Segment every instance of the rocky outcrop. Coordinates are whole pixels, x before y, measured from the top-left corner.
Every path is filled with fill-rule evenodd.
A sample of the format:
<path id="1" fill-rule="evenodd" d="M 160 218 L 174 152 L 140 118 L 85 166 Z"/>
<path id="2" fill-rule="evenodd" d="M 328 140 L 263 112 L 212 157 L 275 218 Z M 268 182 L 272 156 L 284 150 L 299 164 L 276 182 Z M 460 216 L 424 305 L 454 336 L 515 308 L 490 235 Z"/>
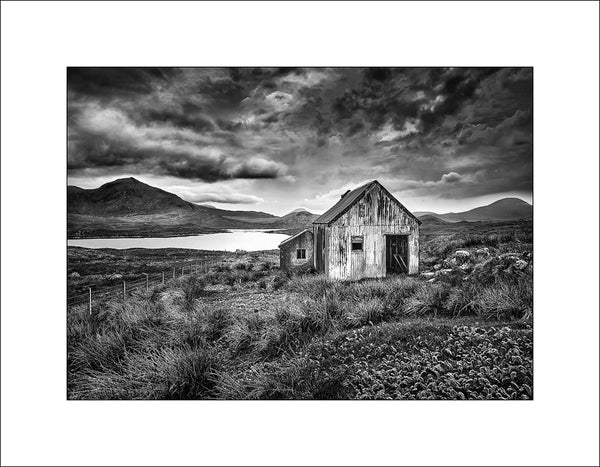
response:
<path id="1" fill-rule="evenodd" d="M 494 280 L 501 275 L 524 274 L 531 270 L 532 266 L 532 260 L 531 253 L 509 252 L 499 254 L 495 254 L 486 247 L 472 251 L 464 250 L 457 250 L 449 257 L 442 260 L 435 264 L 428 270 L 421 273 L 421 277 L 428 280 L 428 282 L 433 282 L 444 276 L 455 273 L 463 277 L 463 280 L 471 280 L 479 282 L 489 282 Z"/>

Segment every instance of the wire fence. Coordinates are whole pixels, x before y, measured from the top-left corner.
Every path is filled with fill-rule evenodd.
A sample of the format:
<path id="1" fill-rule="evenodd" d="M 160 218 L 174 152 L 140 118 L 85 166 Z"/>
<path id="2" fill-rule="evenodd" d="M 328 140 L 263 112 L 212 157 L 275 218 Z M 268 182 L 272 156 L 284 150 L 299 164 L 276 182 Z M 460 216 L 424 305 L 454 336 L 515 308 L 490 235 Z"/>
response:
<path id="1" fill-rule="evenodd" d="M 94 306 L 106 301 L 116 299 L 121 299 L 126 300 L 130 297 L 148 293 L 156 287 L 181 278 L 209 271 L 211 266 L 221 262 L 214 260 L 205 260 L 199 262 L 191 263 L 181 266 L 172 267 L 167 270 L 156 273 L 142 273 L 142 277 L 131 280 L 124 280 L 117 284 L 109 286 L 101 287 L 92 286 L 88 288 L 87 292 L 74 294 L 67 297 L 67 309 L 80 306 L 86 306 L 91 314 Z"/>

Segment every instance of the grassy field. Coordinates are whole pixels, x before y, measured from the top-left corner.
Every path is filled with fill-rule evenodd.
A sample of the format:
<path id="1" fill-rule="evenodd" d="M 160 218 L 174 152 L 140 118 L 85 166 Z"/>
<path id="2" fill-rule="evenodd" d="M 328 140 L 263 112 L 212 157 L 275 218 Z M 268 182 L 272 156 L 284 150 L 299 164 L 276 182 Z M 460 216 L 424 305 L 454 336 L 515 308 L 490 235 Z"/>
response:
<path id="1" fill-rule="evenodd" d="M 108 302 L 90 317 L 84 307 L 68 311 L 68 398 L 73 399 L 532 399 L 532 372 L 533 266 L 531 222 L 439 227 L 423 234 L 421 246 L 422 275 L 415 277 L 400 276 L 354 282 L 329 281 L 317 274 L 289 276 L 279 272 L 277 251 L 240 255 L 211 252 L 220 260 L 208 272 L 177 280 L 138 298 Z M 131 251 L 69 249 L 69 270 L 78 270 L 81 280 L 116 272 L 135 274 L 136 269 L 209 254 L 187 250 Z"/>

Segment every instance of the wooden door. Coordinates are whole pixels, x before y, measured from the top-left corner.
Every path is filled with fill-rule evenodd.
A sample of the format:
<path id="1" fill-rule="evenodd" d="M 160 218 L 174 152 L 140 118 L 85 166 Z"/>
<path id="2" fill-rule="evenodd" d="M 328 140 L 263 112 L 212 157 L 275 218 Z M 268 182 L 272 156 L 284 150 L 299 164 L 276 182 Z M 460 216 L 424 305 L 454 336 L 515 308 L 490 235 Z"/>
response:
<path id="1" fill-rule="evenodd" d="M 386 235 L 386 272 L 389 274 L 393 274 L 408 273 L 408 236 L 404 235 Z"/>

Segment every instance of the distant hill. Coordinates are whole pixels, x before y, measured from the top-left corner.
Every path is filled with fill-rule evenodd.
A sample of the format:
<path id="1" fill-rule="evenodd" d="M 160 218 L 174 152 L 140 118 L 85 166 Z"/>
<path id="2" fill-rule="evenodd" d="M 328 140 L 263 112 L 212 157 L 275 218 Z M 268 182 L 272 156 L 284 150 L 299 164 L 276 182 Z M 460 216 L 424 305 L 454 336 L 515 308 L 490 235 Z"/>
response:
<path id="1" fill-rule="evenodd" d="M 278 226 L 276 228 L 281 228 L 285 229 L 294 228 L 306 228 L 312 226 L 312 222 L 320 215 L 310 213 L 309 211 L 303 209 L 301 210 L 295 210 L 285 215 L 274 223 Z"/>
<path id="2" fill-rule="evenodd" d="M 440 214 L 428 212 L 417 212 L 414 214 L 422 220 L 426 216 L 433 216 L 442 220 L 450 222 L 472 221 L 504 221 L 509 220 L 532 219 L 533 215 L 533 209 L 532 205 L 518 198 L 504 198 L 488 205 L 457 213 L 452 212 L 448 213 Z"/>
<path id="3" fill-rule="evenodd" d="M 426 214 L 424 215 L 418 216 L 420 220 L 424 223 L 431 224 L 448 224 L 448 221 L 444 220 L 440 218 L 435 215 L 430 214 Z"/>
<path id="4" fill-rule="evenodd" d="M 208 205 L 196 204 L 186 201 L 174 194 L 141 182 L 134 178 L 125 178 L 112 181 L 94 189 L 85 189 L 75 186 L 67 186 L 68 234 L 69 238 L 78 237 L 189 235 L 222 231 L 228 229 L 255 229 L 260 228 L 271 229 L 306 228 L 317 216 L 303 210 L 280 217 L 260 211 L 234 211 L 221 209 Z"/>
<path id="5" fill-rule="evenodd" d="M 311 214 L 310 213 L 307 209 L 303 208 L 296 208 L 286 215 L 297 213 L 302 213 L 302 212 Z"/>
<path id="6" fill-rule="evenodd" d="M 175 194 L 163 190 L 143 183 L 133 178 L 124 178 L 107 183 L 95 189 L 84 189 L 71 185 L 67 189 L 67 205 L 69 213 L 82 214 L 96 216 L 119 216 L 133 214 L 154 214 L 178 211 L 197 211 L 205 209 L 198 205 L 185 201 Z"/>

